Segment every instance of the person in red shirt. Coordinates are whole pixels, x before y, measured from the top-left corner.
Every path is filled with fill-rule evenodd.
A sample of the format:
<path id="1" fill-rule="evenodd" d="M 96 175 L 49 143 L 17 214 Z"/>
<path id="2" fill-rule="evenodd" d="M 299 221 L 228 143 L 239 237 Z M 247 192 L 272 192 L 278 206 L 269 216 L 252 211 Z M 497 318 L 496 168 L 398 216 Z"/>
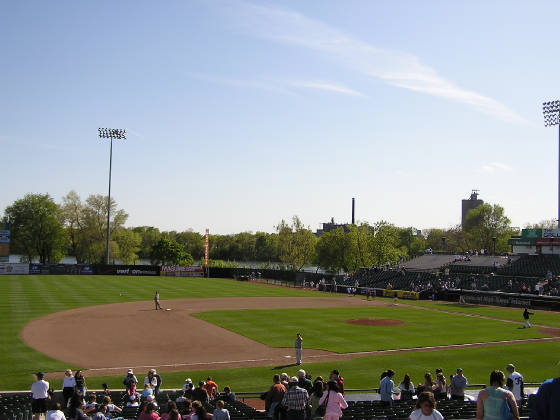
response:
<path id="1" fill-rule="evenodd" d="M 339 390 L 339 391 L 343 396 L 344 394 L 344 378 L 340 376 L 339 371 L 335 369 L 331 372 L 330 377 L 329 379 L 336 382 L 338 386 Z"/>
<path id="2" fill-rule="evenodd" d="M 138 418 L 138 420 L 159 420 L 160 417 L 156 411 L 154 404 L 150 402 L 150 403 L 146 404 L 146 405 L 143 412 L 142 412 Z"/>
<path id="3" fill-rule="evenodd" d="M 215 395 L 218 395 L 219 391 L 218 390 L 218 385 L 213 381 L 211 377 L 208 377 L 206 382 L 203 387 L 206 391 L 210 399 L 214 398 Z"/>

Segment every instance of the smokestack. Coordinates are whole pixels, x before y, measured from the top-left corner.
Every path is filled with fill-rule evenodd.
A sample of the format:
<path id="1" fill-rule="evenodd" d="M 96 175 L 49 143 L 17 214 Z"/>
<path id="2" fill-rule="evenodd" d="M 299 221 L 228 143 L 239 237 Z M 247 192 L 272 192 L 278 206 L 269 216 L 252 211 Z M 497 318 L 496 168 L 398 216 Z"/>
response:
<path id="1" fill-rule="evenodd" d="M 355 198 L 352 198 L 352 225 L 356 224 L 355 223 Z"/>

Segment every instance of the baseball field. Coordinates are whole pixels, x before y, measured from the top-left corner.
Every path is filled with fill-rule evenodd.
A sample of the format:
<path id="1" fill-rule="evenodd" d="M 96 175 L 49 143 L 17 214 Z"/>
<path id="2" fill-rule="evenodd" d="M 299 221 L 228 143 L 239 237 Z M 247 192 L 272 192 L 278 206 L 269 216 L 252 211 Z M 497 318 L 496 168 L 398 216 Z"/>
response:
<path id="1" fill-rule="evenodd" d="M 228 385 L 235 391 L 262 391 L 268 386 L 274 373 L 295 373 L 293 342 L 297 331 L 304 336 L 304 368 L 317 377 L 337 368 L 345 378 L 348 389 L 377 387 L 380 373 L 389 368 L 395 370 L 398 381 L 407 372 L 415 382 L 421 381 L 424 372 L 440 367 L 450 374 L 460 366 L 471 383 L 486 383 L 491 370 L 513 362 L 529 382 L 539 382 L 560 373 L 560 313 L 536 311 L 531 329 L 522 329 L 521 310 L 515 309 L 420 301 L 366 300 L 361 296 L 352 297 L 222 279 L 101 276 L 8 276 L 1 277 L 0 292 L 4 298 L 0 304 L 3 316 L 0 326 L 0 367 L 3 379 L 0 390 L 28 390 L 34 371 L 45 371 L 50 382 L 60 389 L 61 374 L 66 368 L 85 369 L 88 388 L 99 388 L 104 381 L 112 388 L 120 388 L 124 372 L 131 366 L 141 377 L 152 366 L 161 372 L 165 388 L 180 388 L 187 376 L 196 381 L 211 376 L 222 386 Z M 152 298 L 158 289 L 164 310 L 154 311 Z"/>

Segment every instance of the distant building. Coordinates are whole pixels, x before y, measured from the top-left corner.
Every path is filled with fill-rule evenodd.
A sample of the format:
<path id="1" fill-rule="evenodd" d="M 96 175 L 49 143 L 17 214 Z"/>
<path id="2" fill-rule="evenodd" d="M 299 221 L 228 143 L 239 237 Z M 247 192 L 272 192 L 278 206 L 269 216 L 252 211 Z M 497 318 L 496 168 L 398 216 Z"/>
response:
<path id="1" fill-rule="evenodd" d="M 330 232 L 335 230 L 340 227 L 342 227 L 343 228 L 345 232 L 349 232 L 348 224 L 347 223 L 343 224 L 335 223 L 334 218 L 333 219 L 332 217 L 330 222 L 322 223 L 322 229 L 318 229 L 315 233 L 316 236 L 319 237 L 324 233 Z"/>
<path id="2" fill-rule="evenodd" d="M 479 190 L 472 190 L 472 192 L 469 199 L 462 200 L 462 215 L 461 226 L 464 227 L 466 219 L 468 212 L 474 209 L 483 204 L 485 204 L 483 200 L 478 199 L 478 194 Z"/>

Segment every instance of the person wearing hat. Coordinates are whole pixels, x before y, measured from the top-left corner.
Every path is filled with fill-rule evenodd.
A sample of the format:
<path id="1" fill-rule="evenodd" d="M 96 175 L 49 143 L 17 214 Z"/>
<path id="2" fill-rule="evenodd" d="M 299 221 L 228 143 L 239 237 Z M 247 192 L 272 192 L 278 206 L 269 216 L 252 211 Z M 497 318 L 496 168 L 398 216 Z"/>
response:
<path id="1" fill-rule="evenodd" d="M 468 383 L 467 378 L 463 375 L 463 371 L 460 367 L 456 370 L 457 374 L 451 379 L 450 387 L 451 399 L 460 400 L 464 400 L 464 392 Z"/>
<path id="2" fill-rule="evenodd" d="M 292 420 L 304 420 L 305 418 L 306 410 L 309 404 L 309 395 L 306 390 L 298 386 L 298 377 L 291 377 L 289 383 L 289 390 L 284 394 L 281 405 L 283 407 L 287 410 L 286 418 Z"/>
<path id="3" fill-rule="evenodd" d="M 518 405 L 519 406 L 524 396 L 524 380 L 523 375 L 516 371 L 514 364 L 507 364 L 506 369 L 509 374 L 506 384 L 508 389 L 512 392 Z"/>
<path id="4" fill-rule="evenodd" d="M 135 395 L 136 391 L 136 386 L 138 382 L 137 378 L 136 378 L 132 369 L 128 369 L 127 374 L 123 380 L 123 384 L 125 385 L 126 390 L 129 395 Z"/>
<path id="5" fill-rule="evenodd" d="M 208 402 L 209 398 L 207 393 L 204 387 L 205 383 L 205 382 L 201 380 L 198 385 L 198 387 L 193 390 L 192 395 L 192 400 L 195 401 L 199 401 L 202 403 Z"/>
<path id="6" fill-rule="evenodd" d="M 36 381 L 31 385 L 32 399 L 32 411 L 34 420 L 39 420 L 42 414 L 45 414 L 47 411 L 47 403 L 49 387 L 49 383 L 44 380 L 44 372 L 38 372 L 34 375 L 36 376 Z"/>
<path id="7" fill-rule="evenodd" d="M 162 384 L 162 380 L 160 376 L 155 369 L 150 369 L 147 375 L 144 380 L 144 385 L 150 385 L 151 389 L 153 390 L 156 397 L 159 394 L 161 385 Z"/>

